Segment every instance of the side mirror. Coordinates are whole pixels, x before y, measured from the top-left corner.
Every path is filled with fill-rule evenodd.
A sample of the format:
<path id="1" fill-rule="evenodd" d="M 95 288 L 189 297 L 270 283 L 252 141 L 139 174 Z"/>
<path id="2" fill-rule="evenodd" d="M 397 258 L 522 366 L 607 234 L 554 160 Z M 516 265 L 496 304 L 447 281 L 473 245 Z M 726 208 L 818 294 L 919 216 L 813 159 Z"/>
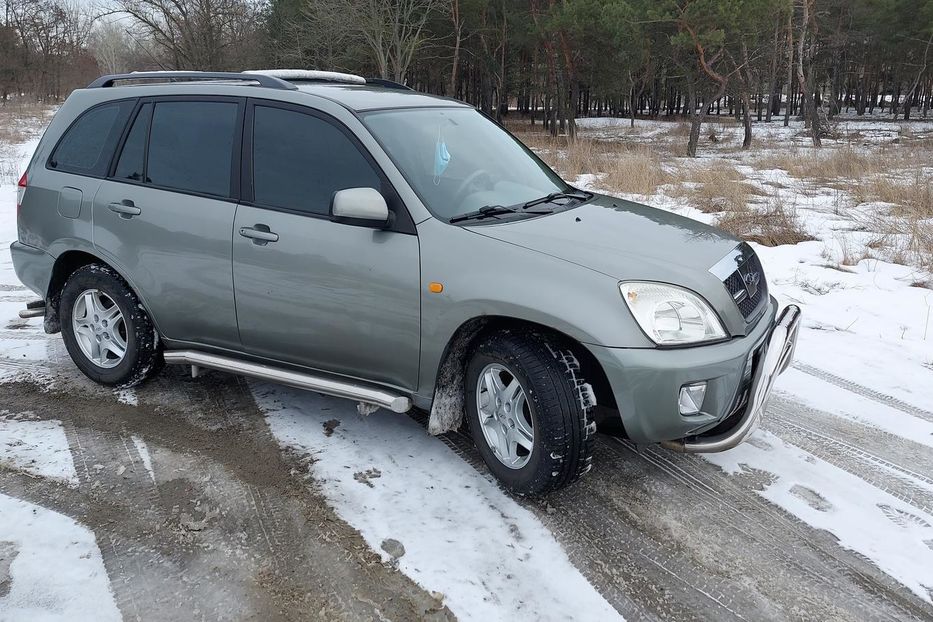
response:
<path id="1" fill-rule="evenodd" d="M 389 212 L 387 204 L 382 194 L 373 188 L 362 187 L 339 190 L 333 196 L 331 212 L 334 217 L 341 218 L 372 221 L 373 224 L 385 225 L 389 219 Z"/>

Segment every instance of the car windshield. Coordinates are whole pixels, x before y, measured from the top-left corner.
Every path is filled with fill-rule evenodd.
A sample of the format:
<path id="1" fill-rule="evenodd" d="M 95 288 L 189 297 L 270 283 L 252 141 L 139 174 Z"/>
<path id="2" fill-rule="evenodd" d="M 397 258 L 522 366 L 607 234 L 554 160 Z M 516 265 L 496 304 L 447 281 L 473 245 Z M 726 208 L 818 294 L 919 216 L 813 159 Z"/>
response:
<path id="1" fill-rule="evenodd" d="M 437 217 L 446 220 L 490 206 L 515 206 L 556 193 L 571 191 L 570 187 L 523 145 L 496 124 L 475 110 L 467 108 L 422 108 L 378 111 L 365 114 L 364 122 L 398 167 L 430 211 Z M 540 206 L 527 215 L 540 214 L 544 206 Z M 521 211 L 508 214 L 513 217 Z"/>

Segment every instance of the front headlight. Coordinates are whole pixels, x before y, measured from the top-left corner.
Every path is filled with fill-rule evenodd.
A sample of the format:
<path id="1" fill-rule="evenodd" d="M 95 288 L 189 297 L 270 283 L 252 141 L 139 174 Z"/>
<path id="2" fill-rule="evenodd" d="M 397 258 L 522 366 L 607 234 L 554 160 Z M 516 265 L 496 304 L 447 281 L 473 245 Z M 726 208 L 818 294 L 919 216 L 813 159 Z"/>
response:
<path id="1" fill-rule="evenodd" d="M 671 285 L 649 282 L 624 282 L 619 285 L 622 296 L 642 330 L 658 345 L 679 345 L 704 342 L 726 338 L 726 333 L 717 315 L 705 300 L 688 290 Z"/>

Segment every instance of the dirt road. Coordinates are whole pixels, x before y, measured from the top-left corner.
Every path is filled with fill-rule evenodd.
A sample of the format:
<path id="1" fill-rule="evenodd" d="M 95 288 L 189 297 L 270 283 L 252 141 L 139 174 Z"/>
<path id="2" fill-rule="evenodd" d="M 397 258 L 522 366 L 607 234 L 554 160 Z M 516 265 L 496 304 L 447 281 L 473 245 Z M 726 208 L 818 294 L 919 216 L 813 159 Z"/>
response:
<path id="1" fill-rule="evenodd" d="M 30 368 L 31 381 L 0 385 L 4 410 L 63 422 L 81 485 L 75 488 L 0 468 L 0 492 L 62 512 L 93 529 L 121 612 L 126 620 L 224 619 L 452 619 L 437 595 L 428 594 L 370 550 L 356 531 L 335 515 L 307 475 L 307 457 L 283 454 L 243 380 L 214 372 L 193 381 L 178 367 L 136 391 L 134 406 L 121 402 L 128 398 L 90 384 L 75 372 L 56 337 L 48 338 L 44 360 L 30 362 L 0 357 L 3 368 Z M 859 555 L 843 547 L 828 532 L 812 528 L 758 494 L 772 475 L 751 466 L 733 475 L 706 460 L 601 436 L 597 445 L 594 471 L 572 488 L 542 500 L 522 500 L 564 546 L 573 562 L 626 620 L 793 619 L 830 620 L 931 620 L 933 607 Z M 763 453 L 773 449 L 771 439 L 782 438 L 926 513 L 933 507 L 933 453 L 928 448 L 778 397 L 763 426 L 770 434 L 752 440 Z M 461 457 L 485 472 L 467 438 L 458 433 L 442 438 Z M 792 491 L 818 512 L 829 512 L 832 505 L 815 490 L 798 487 Z M 3 328 L 3 339 L 15 339 L 16 327 Z M 885 401 L 885 396 L 863 394 L 861 398 Z M 404 448 L 405 438 L 384 440 Z M 911 520 L 894 512 L 890 520 Z"/>

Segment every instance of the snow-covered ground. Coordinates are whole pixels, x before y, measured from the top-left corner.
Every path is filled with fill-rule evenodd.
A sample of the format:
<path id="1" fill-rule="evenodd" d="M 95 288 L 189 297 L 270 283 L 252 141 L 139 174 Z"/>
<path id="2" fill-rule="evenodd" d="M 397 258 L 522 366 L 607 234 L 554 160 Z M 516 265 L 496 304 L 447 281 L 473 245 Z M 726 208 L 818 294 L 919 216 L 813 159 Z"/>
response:
<path id="1" fill-rule="evenodd" d="M 854 551 L 928 604 L 933 600 L 933 474 L 927 467 L 933 460 L 933 290 L 911 285 L 926 278 L 917 268 L 870 258 L 840 267 L 841 255 L 865 243 L 866 232 L 839 208 L 839 189 L 820 191 L 778 169 L 758 170 L 753 156 L 722 148 L 703 151 L 702 159 L 728 159 L 752 183 L 794 202 L 797 214 L 814 241 L 770 248 L 757 245 L 773 293 L 783 303 L 798 303 L 805 312 L 796 365 L 778 383 L 779 396 L 832 417 L 831 427 L 777 405 L 750 442 L 728 453 L 708 458 L 704 468 L 736 480 L 755 473 L 760 497 L 811 527 L 831 533 L 843 549 Z M 352 403 L 258 383 L 250 386 L 276 440 L 288 453 L 305 457 L 306 472 L 296 473 L 322 492 L 341 518 L 360 532 L 371 549 L 440 599 L 460 619 L 611 619 L 619 616 L 602 596 L 618 586 L 592 586 L 580 572 L 578 558 L 567 553 L 541 517 L 503 493 L 485 473 L 478 472 L 410 418 L 381 412 L 363 418 Z M 0 493 L 0 620 L 107 620 L 120 618 L 93 533 L 69 517 Z M 0 184 L 0 382 L 26 378 L 52 390 L 86 392 L 72 377 L 55 374 L 49 361 L 63 356 L 36 320 L 22 321 L 15 314 L 32 296 L 15 279 L 7 246 L 15 237 L 15 186 L 7 180 Z M 0 383 L 0 466 L 68 488 L 79 486 L 63 422 L 4 410 Z M 889 437 L 923 457 L 914 465 L 868 454 L 866 459 L 895 489 L 811 452 L 778 429 L 864 455 L 864 443 L 831 433 L 829 427 Z M 670 124 L 640 122 L 631 130 L 627 120 L 582 120 L 584 131 L 608 140 L 665 141 Z M 628 197 L 709 222 L 715 220 L 664 186 L 654 195 Z M 757 135 L 806 150 L 800 127 L 785 128 L 756 126 Z M 860 140 L 889 141 L 899 130 L 888 123 L 846 121 L 858 125 Z M 145 467 L 145 480 L 156 482 L 152 453 L 141 436 L 131 435 L 128 442 Z M 114 392 L 112 401 L 133 408 L 146 390 Z M 16 168 L 22 170 L 35 141 L 15 147 Z M 724 143 L 735 142 L 738 127 L 716 127 Z M 599 189 L 599 176 L 588 176 L 577 181 Z M 912 132 L 933 131 L 933 125 L 911 124 Z M 2 590 L 7 566 L 9 592 Z"/>

